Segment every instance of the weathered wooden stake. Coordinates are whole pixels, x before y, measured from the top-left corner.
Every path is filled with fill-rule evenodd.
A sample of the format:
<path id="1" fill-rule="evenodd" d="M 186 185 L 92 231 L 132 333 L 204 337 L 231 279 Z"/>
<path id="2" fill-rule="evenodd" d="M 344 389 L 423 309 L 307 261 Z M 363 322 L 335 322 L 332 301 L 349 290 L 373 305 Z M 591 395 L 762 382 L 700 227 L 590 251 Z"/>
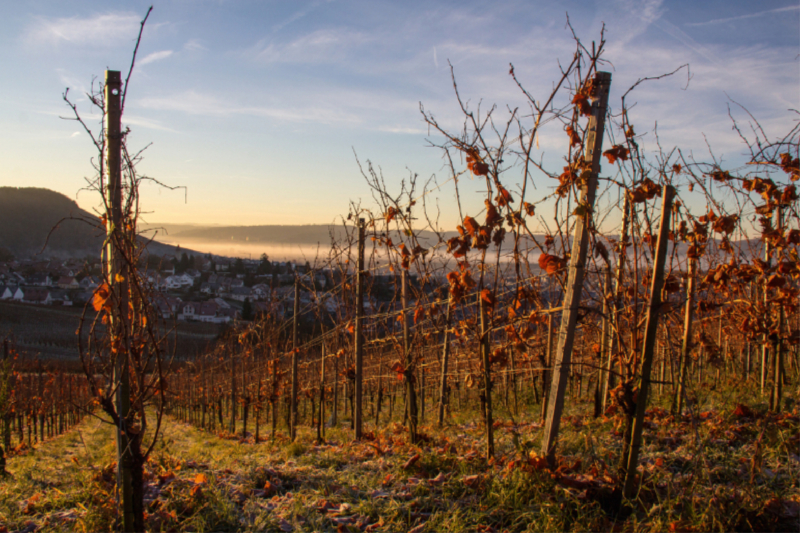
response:
<path id="1" fill-rule="evenodd" d="M 760 394 L 763 396 L 765 392 L 769 371 L 770 342 L 769 335 L 765 333 L 762 340 L 761 368 L 760 381 Z M 769 288 L 767 285 L 767 278 L 765 275 L 763 287 L 763 295 L 765 314 L 770 309 L 769 296 Z M 766 263 L 766 270 L 772 266 L 771 255 L 771 246 L 768 240 L 765 245 L 765 255 L 764 259 Z"/>
<path id="2" fill-rule="evenodd" d="M 405 370 L 404 374 L 406 386 L 407 420 L 408 425 L 409 437 L 412 443 L 417 443 L 417 434 L 418 420 L 416 390 L 414 380 L 414 365 L 413 356 L 410 344 L 410 337 L 407 308 L 408 306 L 408 273 L 406 269 L 401 269 L 401 297 L 404 347 L 405 361 L 404 360 Z"/>
<path id="3" fill-rule="evenodd" d="M 672 201 L 676 190 L 670 185 L 664 185 L 662 189 L 663 198 L 659 233 L 654 261 L 649 306 L 646 318 L 643 353 L 640 373 L 641 378 L 636 405 L 636 412 L 633 424 L 630 448 L 626 468 L 623 495 L 630 499 L 634 494 L 636 486 L 636 470 L 639 452 L 641 447 L 644 418 L 647 405 L 654 351 L 656 346 L 662 292 L 664 277 L 664 269 L 669 241 L 670 222 L 672 217 Z"/>
<path id="4" fill-rule="evenodd" d="M 325 415 L 325 369 L 326 349 L 326 345 L 323 339 L 321 346 L 320 381 L 319 384 L 320 389 L 319 408 L 319 412 L 317 428 L 317 441 L 320 443 L 324 442 L 324 437 L 325 425 L 324 421 Z"/>
<path id="5" fill-rule="evenodd" d="M 477 296 L 480 316 L 480 349 L 484 371 L 484 380 L 483 386 L 485 419 L 487 443 L 486 452 L 487 460 L 493 459 L 494 455 L 493 412 L 492 407 L 492 390 L 493 386 L 492 381 L 489 337 L 490 333 L 488 329 L 486 305 L 481 297 L 480 291 Z"/>
<path id="6" fill-rule="evenodd" d="M 333 376 L 333 394 L 332 419 L 332 426 L 336 427 L 338 423 L 338 415 L 339 393 L 338 385 L 340 376 L 338 370 L 338 364 L 339 358 L 338 354 L 334 354 L 333 361 L 334 365 Z"/>
<path id="7" fill-rule="evenodd" d="M 272 381 L 271 388 L 270 405 L 271 403 L 271 438 L 274 443 L 276 435 L 279 397 L 277 389 L 278 383 L 278 369 L 280 358 L 276 350 L 273 349 Z"/>
<path id="8" fill-rule="evenodd" d="M 230 402 L 230 417 L 229 430 L 231 435 L 235 435 L 236 427 L 237 396 L 236 371 L 236 359 L 235 354 L 231 354 L 231 370 L 230 379 L 231 383 Z"/>
<path id="9" fill-rule="evenodd" d="M 697 265 L 697 258 L 689 258 L 688 273 L 687 271 L 686 306 L 684 316 L 684 328 L 680 355 L 678 384 L 673 405 L 673 413 L 680 415 L 682 412 L 685 394 L 687 368 L 689 364 L 689 358 L 691 341 L 694 306 L 695 281 Z"/>
<path id="10" fill-rule="evenodd" d="M 299 352 L 298 341 L 299 309 L 299 278 L 295 274 L 294 293 L 293 320 L 293 331 L 291 369 L 291 385 L 290 408 L 289 418 L 290 422 L 290 437 L 293 442 L 296 438 L 296 430 L 298 415 L 298 406 L 297 402 L 298 390 L 298 350 Z"/>
<path id="11" fill-rule="evenodd" d="M 584 270 L 591 227 L 600 161 L 611 74 L 606 72 L 598 72 L 595 77 L 595 84 L 597 97 L 592 106 L 592 115 L 587 126 L 587 139 L 584 160 L 591 162 L 591 170 L 583 182 L 580 203 L 583 213 L 576 222 L 572 244 L 566 295 L 564 299 L 562 320 L 553 367 L 553 373 L 542 450 L 552 465 L 555 460 L 555 451 L 564 403 L 564 396 L 569 378 L 573 345 L 579 305 L 583 286 Z"/>
<path id="12" fill-rule="evenodd" d="M 355 357 L 355 370 L 356 374 L 355 385 L 355 407 L 354 420 L 355 428 L 354 435 L 357 440 L 362 438 L 363 426 L 363 331 L 364 297 L 364 256 L 365 234 L 365 220 L 361 217 L 358 222 L 358 260 L 356 278 L 356 313 L 354 333 Z"/>
<path id="13" fill-rule="evenodd" d="M 546 420 L 548 409 L 552 377 L 551 369 L 553 357 L 552 358 L 554 334 L 554 324 L 553 326 L 554 317 L 552 311 L 548 316 L 547 335 L 545 359 L 545 368 L 542 374 L 542 387 L 543 391 L 542 406 L 542 411 L 541 415 L 542 421 Z"/>
<path id="14" fill-rule="evenodd" d="M 10 363 L 8 362 L 9 352 L 9 343 L 8 339 L 3 339 L 3 350 L 2 371 L 0 374 L 6 383 L 1 384 L 5 391 L 5 404 L 0 407 L 3 413 L 3 444 L 0 448 L 0 478 L 7 476 L 6 467 L 6 459 L 5 454 L 11 447 L 11 408 L 9 398 L 11 394 L 10 379 Z"/>
<path id="15" fill-rule="evenodd" d="M 601 408 L 601 412 L 606 412 L 609 392 L 614 386 L 613 371 L 613 354 L 611 348 L 611 319 L 612 306 L 609 305 L 611 279 L 610 266 L 605 269 L 603 288 L 602 326 L 601 335 L 601 362 L 605 362 L 606 370 L 602 377 Z"/>
<path id="16" fill-rule="evenodd" d="M 127 314 L 117 311 L 121 309 L 128 309 L 128 291 L 124 260 L 118 248 L 123 241 L 124 224 L 122 208 L 122 158 L 121 105 L 122 85 L 120 71 L 106 70 L 104 96 L 105 104 L 106 163 L 108 195 L 107 200 L 111 211 L 107 215 L 107 245 L 106 250 L 108 282 L 117 298 L 117 310 L 112 314 L 110 331 L 113 345 L 119 346 L 114 365 L 114 383 L 116 387 L 115 404 L 119 422 L 117 430 L 118 486 L 122 488 L 122 502 L 123 530 L 134 531 L 139 523 L 143 526 L 143 512 L 137 512 L 142 503 L 134 507 L 133 478 L 133 454 L 126 427 L 130 417 L 130 383 L 127 346 L 123 344 L 125 340 Z"/>
<path id="17" fill-rule="evenodd" d="M 783 341 L 782 337 L 783 333 L 785 317 L 784 308 L 782 304 L 778 304 L 778 315 L 777 334 L 775 339 L 772 343 L 773 351 L 773 388 L 771 396 L 770 405 L 772 411 L 777 413 L 781 411 L 783 376 Z M 782 213 L 782 207 L 779 205 L 776 210 L 778 231 L 781 232 L 783 224 Z"/>

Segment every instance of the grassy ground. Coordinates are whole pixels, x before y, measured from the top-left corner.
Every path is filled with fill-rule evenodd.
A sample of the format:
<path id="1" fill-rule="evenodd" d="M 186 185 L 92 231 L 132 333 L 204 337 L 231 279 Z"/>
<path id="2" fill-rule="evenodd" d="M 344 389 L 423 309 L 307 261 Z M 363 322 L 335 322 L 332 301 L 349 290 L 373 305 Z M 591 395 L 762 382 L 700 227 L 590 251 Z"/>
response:
<path id="1" fill-rule="evenodd" d="M 574 405 L 563 421 L 558 470 L 551 471 L 536 454 L 542 431 L 537 416 L 503 417 L 497 424 L 497 454 L 489 463 L 483 455 L 483 430 L 475 413 L 462 413 L 442 431 L 424 425 L 427 442 L 418 447 L 408 444 L 403 427 L 392 423 L 359 444 L 352 442 L 349 430 L 328 428 L 324 445 L 315 444 L 311 430 L 302 428 L 296 443 L 290 443 L 280 431 L 275 442 L 253 443 L 210 433 L 170 420 L 147 466 L 146 487 L 147 524 L 151 531 L 486 531 L 797 531 L 800 515 L 800 417 L 790 398 L 790 414 L 767 415 L 766 406 L 743 387 L 732 384 L 723 392 L 694 393 L 691 414 L 676 420 L 657 404 L 649 412 L 641 463 L 640 491 L 615 514 L 616 466 L 621 445 L 619 421 L 613 417 L 592 419 L 588 403 Z M 13 477 L 0 481 L 0 522 L 10 531 L 96 531 L 114 528 L 114 480 L 112 431 L 95 420 L 87 420 L 78 429 L 8 462 Z"/>

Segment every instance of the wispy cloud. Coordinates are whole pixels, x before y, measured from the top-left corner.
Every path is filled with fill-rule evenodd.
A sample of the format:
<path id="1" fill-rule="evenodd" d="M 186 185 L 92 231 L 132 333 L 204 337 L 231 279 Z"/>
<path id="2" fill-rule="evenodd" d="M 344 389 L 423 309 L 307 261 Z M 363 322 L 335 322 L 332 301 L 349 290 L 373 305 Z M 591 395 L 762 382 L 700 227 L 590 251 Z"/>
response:
<path id="1" fill-rule="evenodd" d="M 307 7 L 296 12 L 288 18 L 273 27 L 273 31 L 279 31 L 291 24 L 303 18 L 322 5 L 333 2 L 333 0 L 318 0 L 310 3 Z"/>
<path id="2" fill-rule="evenodd" d="M 60 83 L 65 87 L 70 89 L 75 92 L 71 96 L 74 98 L 82 99 L 84 94 L 90 91 L 84 80 L 62 68 L 58 68 L 56 71 Z"/>
<path id="3" fill-rule="evenodd" d="M 685 26 L 703 26 L 719 24 L 760 17 L 773 14 L 800 10 L 800 6 L 796 5 L 773 9 L 732 17 L 720 18 L 702 22 L 686 23 Z"/>
<path id="4" fill-rule="evenodd" d="M 388 133 L 399 134 L 422 135 L 426 135 L 429 131 L 425 128 L 418 127 L 394 126 L 380 126 L 375 130 L 378 131 Z"/>
<path id="5" fill-rule="evenodd" d="M 183 50 L 188 52 L 201 51 L 207 50 L 207 48 L 203 45 L 199 39 L 194 38 L 187 41 L 184 45 Z"/>
<path id="6" fill-rule="evenodd" d="M 719 64 L 719 60 L 705 47 L 698 43 L 674 24 L 662 19 L 655 22 L 655 25 L 663 31 L 702 57 L 714 64 Z"/>
<path id="7" fill-rule="evenodd" d="M 123 118 L 123 122 L 127 125 L 135 126 L 144 128 L 170 132 L 173 133 L 177 133 L 177 131 L 162 124 L 158 121 L 145 118 L 133 115 L 126 114 Z"/>
<path id="8" fill-rule="evenodd" d="M 72 17 L 51 19 L 39 18 L 25 33 L 25 38 L 32 44 L 56 44 L 64 42 L 83 45 L 85 44 L 116 43 L 129 40 L 137 34 L 139 27 L 140 17 L 132 13 L 104 13 L 82 18 L 78 17 Z"/>
<path id="9" fill-rule="evenodd" d="M 622 44 L 626 44 L 645 32 L 655 22 L 660 19 L 664 12 L 662 8 L 663 0 L 596 0 L 596 13 L 594 27 L 599 27 L 602 22 L 612 31 L 615 39 Z"/>
<path id="10" fill-rule="evenodd" d="M 241 115 L 255 116 L 289 122 L 316 122 L 330 124 L 351 124 L 361 122 L 356 115 L 329 107 L 306 106 L 293 108 L 285 105 L 268 106 L 264 105 L 249 106 L 237 104 L 215 96 L 191 90 L 182 93 L 163 97 L 141 99 L 138 103 L 142 108 L 164 111 L 172 111 L 195 115 L 226 117 Z"/>
<path id="11" fill-rule="evenodd" d="M 322 29 L 301 36 L 291 41 L 282 43 L 270 42 L 266 39 L 261 40 L 244 53 L 259 62 L 266 63 L 284 62 L 293 63 L 315 63 L 336 60 L 344 60 L 350 57 L 352 50 L 373 40 L 370 35 L 344 28 Z"/>
<path id="12" fill-rule="evenodd" d="M 157 61 L 164 59 L 171 56 L 174 52 L 171 50 L 164 50 L 149 54 L 142 59 L 139 63 L 142 65 L 148 64 Z"/>

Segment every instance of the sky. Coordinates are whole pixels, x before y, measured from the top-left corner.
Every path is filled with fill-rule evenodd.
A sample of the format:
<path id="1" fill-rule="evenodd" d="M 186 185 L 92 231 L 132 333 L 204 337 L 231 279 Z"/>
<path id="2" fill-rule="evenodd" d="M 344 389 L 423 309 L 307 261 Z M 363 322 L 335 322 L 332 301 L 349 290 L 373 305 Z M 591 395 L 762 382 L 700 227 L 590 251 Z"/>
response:
<path id="1" fill-rule="evenodd" d="M 677 146 L 707 160 L 707 141 L 724 164 L 741 165 L 745 148 L 732 128 L 728 109 L 746 123 L 740 103 L 775 137 L 789 131 L 796 119 L 789 109 L 800 109 L 800 6 L 797 1 L 670 1 L 650 0 L 446 2 L 327 0 L 299 1 L 157 0 L 145 28 L 127 98 L 123 123 L 131 127 L 130 148 L 147 148 L 138 171 L 169 185 L 186 187 L 172 191 L 151 184 L 141 187 L 145 222 L 220 225 L 325 224 L 348 212 L 350 201 L 371 205 L 370 190 L 359 171 L 358 160 L 379 166 L 393 191 L 411 172 L 444 184 L 450 175 L 420 114 L 420 104 L 450 130 L 458 131 L 462 122 L 448 63 L 452 64 L 461 95 L 473 109 L 498 105 L 497 117 L 506 117 L 509 107 L 527 115 L 526 100 L 507 72 L 511 62 L 521 82 L 538 100 L 547 96 L 558 75 L 559 62 L 569 62 L 575 47 L 566 24 L 567 15 L 584 44 L 597 39 L 605 22 L 607 69 L 613 74 L 610 109 L 619 111 L 621 95 L 641 77 L 662 75 L 688 62 L 692 78 L 688 82 L 685 69 L 671 78 L 642 84 L 629 98 L 632 120 L 646 150 L 655 148 L 655 128 L 663 147 Z M 6 4 L 0 23 L 0 51 L 4 70 L 0 87 L 0 186 L 43 186 L 64 193 L 89 211 L 99 204 L 96 192 L 80 191 L 92 173 L 93 144 L 71 116 L 61 97 L 66 88 L 91 126 L 98 120 L 84 95 L 108 68 L 127 73 L 140 22 L 151 3 L 134 0 L 30 0 Z M 567 140 L 560 126 L 544 133 L 535 154 L 555 169 L 560 169 Z M 445 184 L 434 198 L 445 217 L 454 215 L 454 191 Z M 542 177 L 533 196 L 546 194 L 554 184 Z"/>

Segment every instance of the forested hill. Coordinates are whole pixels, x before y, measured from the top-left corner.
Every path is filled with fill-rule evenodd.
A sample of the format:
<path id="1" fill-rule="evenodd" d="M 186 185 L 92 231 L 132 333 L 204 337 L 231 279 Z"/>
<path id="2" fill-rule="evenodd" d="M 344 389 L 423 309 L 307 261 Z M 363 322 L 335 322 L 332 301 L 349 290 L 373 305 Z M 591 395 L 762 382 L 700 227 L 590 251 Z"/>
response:
<path id="1" fill-rule="evenodd" d="M 98 255 L 104 241 L 104 232 L 95 225 L 99 223 L 95 216 L 80 208 L 75 201 L 60 193 L 45 188 L 21 187 L 0 187 L 0 251 L 5 250 L 19 258 L 33 256 L 41 252 L 44 257 L 84 257 L 88 255 Z M 148 247 L 149 252 L 158 255 L 175 252 L 175 247 L 159 243 L 151 243 Z"/>
<path id="2" fill-rule="evenodd" d="M 60 193 L 45 188 L 0 187 L 0 248 L 5 248 L 16 256 L 27 256 L 39 253 L 47 242 L 44 255 L 71 256 L 81 256 L 98 253 L 103 241 L 103 233 L 91 225 L 79 220 L 64 220 L 71 218 L 90 221 L 97 220 L 94 216 L 80 208 L 75 201 Z"/>

